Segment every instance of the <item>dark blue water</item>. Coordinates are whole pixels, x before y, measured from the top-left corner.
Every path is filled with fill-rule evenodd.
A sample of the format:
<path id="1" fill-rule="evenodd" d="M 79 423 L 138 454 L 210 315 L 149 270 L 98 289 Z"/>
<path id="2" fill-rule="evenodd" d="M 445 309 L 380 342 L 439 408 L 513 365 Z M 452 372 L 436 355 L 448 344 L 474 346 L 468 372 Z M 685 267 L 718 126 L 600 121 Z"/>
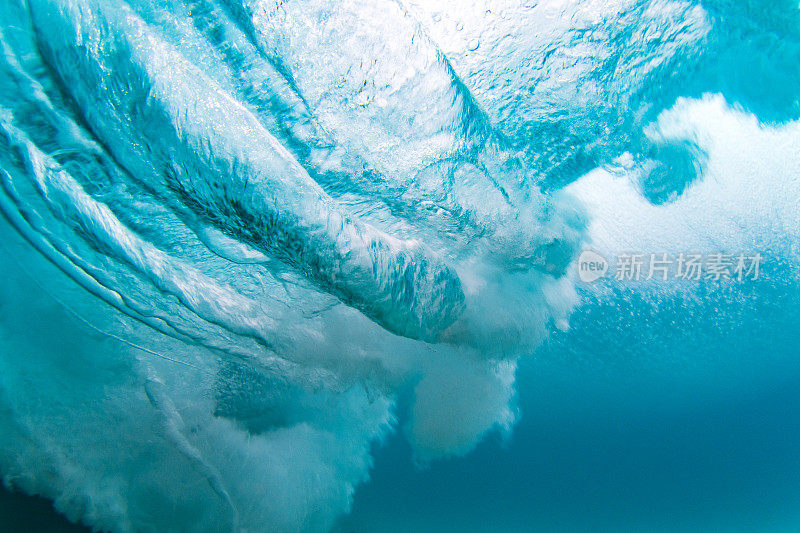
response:
<path id="1" fill-rule="evenodd" d="M 65 533 L 78 533 L 91 530 L 71 523 L 53 509 L 51 502 L 43 498 L 27 496 L 16 492 L 10 492 L 4 488 L 0 487 L 0 529 L 5 533 L 29 533 L 42 532 Z"/>
<path id="2" fill-rule="evenodd" d="M 796 531 L 800 524 L 800 380 L 797 287 L 788 282 L 772 286 L 766 282 L 743 289 L 737 304 L 725 290 L 709 291 L 700 302 L 679 297 L 652 305 L 631 293 L 619 293 L 612 301 L 590 303 L 575 315 L 571 332 L 555 335 L 536 357 L 523 362 L 519 371 L 518 403 L 523 416 L 509 442 L 498 437 L 487 440 L 465 459 L 437 462 L 422 470 L 414 468 L 408 446 L 396 434 L 377 455 L 373 481 L 357 493 L 353 513 L 340 524 L 341 531 Z"/>

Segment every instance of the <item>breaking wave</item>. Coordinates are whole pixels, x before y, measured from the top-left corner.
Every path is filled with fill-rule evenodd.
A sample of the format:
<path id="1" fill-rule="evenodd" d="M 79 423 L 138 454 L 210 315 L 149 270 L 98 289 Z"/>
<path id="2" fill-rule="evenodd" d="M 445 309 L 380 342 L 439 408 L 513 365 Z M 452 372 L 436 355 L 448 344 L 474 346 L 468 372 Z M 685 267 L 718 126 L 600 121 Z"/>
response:
<path id="1" fill-rule="evenodd" d="M 0 208 L 7 222 L 0 227 L 0 469 L 8 486 L 48 497 L 69 518 L 102 530 L 327 530 L 348 510 L 355 488 L 369 477 L 371 447 L 395 428 L 398 396 L 407 391 L 412 399 L 405 431 L 418 463 L 469 452 L 489 430 L 510 431 L 515 421 L 514 374 L 518 357 L 532 353 L 552 328 L 564 329 L 578 300 L 570 265 L 589 237 L 588 193 L 578 186 L 579 200 L 563 188 L 595 168 L 633 170 L 642 203 L 669 204 L 701 178 L 707 161 L 699 140 L 664 130 L 664 114 L 677 100 L 711 93 L 770 124 L 800 116 L 800 28 L 796 4 L 716 1 L 470 2 L 348 0 L 337 4 L 313 0 L 0 0 Z M 753 85 L 755 78 L 776 88 L 768 94 Z"/>

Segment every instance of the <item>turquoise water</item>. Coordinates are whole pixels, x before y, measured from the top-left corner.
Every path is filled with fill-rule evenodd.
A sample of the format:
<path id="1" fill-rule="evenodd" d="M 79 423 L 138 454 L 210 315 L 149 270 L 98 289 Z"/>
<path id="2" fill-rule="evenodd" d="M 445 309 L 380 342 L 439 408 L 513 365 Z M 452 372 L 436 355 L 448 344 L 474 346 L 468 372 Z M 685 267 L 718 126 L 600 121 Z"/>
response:
<path id="1" fill-rule="evenodd" d="M 589 308 L 574 318 L 572 332 L 556 337 L 520 368 L 518 379 L 521 418 L 510 440 L 489 439 L 467 458 L 435 464 L 424 470 L 415 469 L 407 446 L 396 436 L 378 453 L 372 482 L 357 494 L 352 515 L 341 521 L 340 531 L 484 531 L 497 528 L 507 531 L 794 531 L 797 526 L 797 499 L 800 492 L 800 457 L 798 453 L 800 369 L 796 360 L 798 334 L 791 330 L 799 315 L 796 303 L 797 285 L 781 283 L 777 287 L 763 284 L 747 288 L 747 307 L 719 317 L 712 309 L 731 309 L 730 294 L 708 294 L 701 303 L 665 302 L 657 310 L 629 294 L 620 294 L 611 302 L 588 304 Z M 662 332 L 669 323 L 669 336 Z"/>
<path id="2" fill-rule="evenodd" d="M 364 1 L 158 0 L 0 0 L 0 475 L 0 529 L 154 531 L 794 531 L 800 523 L 800 342 L 800 10 L 795 2 L 679 0 L 441 2 L 437 0 Z"/>

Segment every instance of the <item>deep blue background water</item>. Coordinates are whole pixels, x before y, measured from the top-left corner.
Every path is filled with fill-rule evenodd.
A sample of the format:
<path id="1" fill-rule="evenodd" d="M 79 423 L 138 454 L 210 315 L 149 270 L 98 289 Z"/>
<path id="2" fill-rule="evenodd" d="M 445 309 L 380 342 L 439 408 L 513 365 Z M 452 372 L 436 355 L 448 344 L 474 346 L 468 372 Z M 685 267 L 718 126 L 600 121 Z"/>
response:
<path id="1" fill-rule="evenodd" d="M 793 281 L 764 281 L 742 286 L 704 287 L 691 295 L 645 299 L 636 290 L 618 290 L 611 299 L 592 300 L 574 315 L 570 333 L 558 333 L 532 358 L 524 359 L 518 373 L 518 402 L 523 416 L 509 441 L 491 438 L 466 458 L 435 463 L 424 469 L 414 469 L 408 445 L 396 434 L 378 454 L 372 482 L 357 493 L 353 513 L 340 524 L 341 531 L 796 531 L 800 526 L 800 377 L 797 288 Z"/>
<path id="2" fill-rule="evenodd" d="M 86 528 L 72 524 L 55 511 L 48 500 L 43 498 L 26 496 L 22 494 L 6 490 L 0 486 L 0 530 L 6 533 L 25 533 L 43 531 L 65 533 L 74 533 L 90 531 Z"/>

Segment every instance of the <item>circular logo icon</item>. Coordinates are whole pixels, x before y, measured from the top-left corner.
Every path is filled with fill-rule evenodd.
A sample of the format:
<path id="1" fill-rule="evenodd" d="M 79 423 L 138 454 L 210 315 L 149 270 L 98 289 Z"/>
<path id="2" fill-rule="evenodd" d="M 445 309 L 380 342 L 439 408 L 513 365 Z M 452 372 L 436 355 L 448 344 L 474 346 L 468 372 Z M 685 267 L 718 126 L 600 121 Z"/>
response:
<path id="1" fill-rule="evenodd" d="M 608 261 L 600 254 L 591 250 L 584 250 L 579 257 L 576 265 L 579 279 L 586 283 L 592 283 L 603 277 L 607 273 L 609 266 Z"/>

